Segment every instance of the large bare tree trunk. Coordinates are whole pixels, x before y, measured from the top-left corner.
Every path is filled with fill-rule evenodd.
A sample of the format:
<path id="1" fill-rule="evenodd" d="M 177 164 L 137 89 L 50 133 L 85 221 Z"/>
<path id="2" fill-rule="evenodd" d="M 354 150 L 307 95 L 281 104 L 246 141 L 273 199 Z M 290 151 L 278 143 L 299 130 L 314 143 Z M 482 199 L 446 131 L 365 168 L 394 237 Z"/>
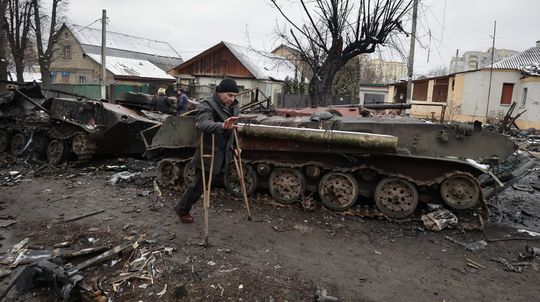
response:
<path id="1" fill-rule="evenodd" d="M 31 26 L 32 6 L 29 2 L 18 0 L 6 0 L 7 2 L 6 14 L 1 17 L 4 19 L 4 26 L 14 62 L 17 75 L 17 82 L 23 82 L 24 80 L 23 75 L 25 63 L 27 46 L 29 45 L 29 34 Z"/>
<path id="2" fill-rule="evenodd" d="M 332 84 L 335 77 L 340 68 L 344 65 L 343 60 L 339 58 L 336 58 L 327 60 L 321 67 L 315 68 L 314 75 L 311 80 L 308 91 L 310 98 L 312 102 L 311 106 L 315 107 L 318 106 L 326 106 L 331 104 L 331 100 L 333 95 L 332 88 Z"/>
<path id="3" fill-rule="evenodd" d="M 42 86 L 46 88 L 50 85 L 50 66 L 52 62 L 54 49 L 58 39 L 59 30 L 58 25 L 58 10 L 60 2 L 67 2 L 64 0 L 53 0 L 49 28 L 50 28 L 49 35 L 46 47 L 43 44 L 43 35 L 41 18 L 43 17 L 41 11 L 38 0 L 32 0 L 32 4 L 34 11 L 34 30 L 36 37 L 36 43 L 38 54 L 38 60 L 40 67 L 42 82 Z"/>
<path id="4" fill-rule="evenodd" d="M 0 80 L 7 80 L 7 71 L 8 73 L 7 67 L 8 63 L 7 58 L 7 45 L 8 43 L 6 38 L 4 22 L 5 19 L 2 17 L 0 19 Z M 7 0 L 0 0 L 0 16 L 3 16 L 4 16 L 6 12 Z M 5 84 L 0 83 L 0 93 L 5 92 Z"/>

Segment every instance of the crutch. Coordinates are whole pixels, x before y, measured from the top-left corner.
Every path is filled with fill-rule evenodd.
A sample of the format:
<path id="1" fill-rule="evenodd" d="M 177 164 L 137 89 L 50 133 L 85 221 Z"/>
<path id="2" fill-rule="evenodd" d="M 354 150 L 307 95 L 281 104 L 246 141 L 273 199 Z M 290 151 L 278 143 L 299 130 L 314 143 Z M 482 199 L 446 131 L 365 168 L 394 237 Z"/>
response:
<path id="1" fill-rule="evenodd" d="M 241 152 L 240 145 L 236 129 L 237 128 L 233 129 L 236 144 L 237 156 L 233 156 L 237 173 L 240 181 L 241 187 L 242 192 L 245 206 L 247 210 L 248 216 L 248 220 L 252 220 L 251 215 L 248 198 L 247 195 L 245 184 L 242 164 L 241 157 Z"/>
<path id="2" fill-rule="evenodd" d="M 214 134 L 212 134 L 212 146 L 210 154 L 204 154 L 204 148 L 203 144 L 204 138 L 204 133 L 201 133 L 200 142 L 200 151 L 201 169 L 203 184 L 203 191 L 204 223 L 205 223 L 204 230 L 204 246 L 207 247 L 209 246 L 208 236 L 209 238 L 209 213 L 210 199 L 211 185 L 213 172 L 214 160 L 215 138 Z M 205 169 L 204 158 L 210 158 L 210 169 L 209 173 L 208 180 L 206 178 Z"/>

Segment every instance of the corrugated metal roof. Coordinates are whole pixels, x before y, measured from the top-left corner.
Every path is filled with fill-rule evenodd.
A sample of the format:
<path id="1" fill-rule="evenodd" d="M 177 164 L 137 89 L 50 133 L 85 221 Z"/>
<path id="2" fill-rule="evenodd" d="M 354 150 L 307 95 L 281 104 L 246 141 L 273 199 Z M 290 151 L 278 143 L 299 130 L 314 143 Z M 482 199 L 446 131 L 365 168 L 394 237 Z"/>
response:
<path id="1" fill-rule="evenodd" d="M 494 69 L 515 69 L 522 70 L 525 66 L 535 65 L 540 63 L 540 47 L 533 47 L 522 52 L 502 60 L 492 65 Z M 485 67 L 490 69 L 490 66 Z"/>
<path id="2" fill-rule="evenodd" d="M 112 73 L 117 76 L 137 77 L 146 78 L 150 78 L 171 80 L 175 80 L 175 78 L 169 75 L 164 71 L 155 65 L 150 62 L 146 60 L 142 60 L 126 58 L 107 56 L 106 59 L 106 69 Z M 101 65 L 101 56 L 97 54 L 88 54 L 88 56 Z"/>
<path id="3" fill-rule="evenodd" d="M 244 66 L 259 80 L 271 79 L 281 81 L 285 80 L 287 76 L 292 79 L 295 74 L 295 66 L 286 58 L 271 53 L 258 51 L 245 47 L 226 42 L 222 42 Z"/>
<path id="4" fill-rule="evenodd" d="M 108 48 L 146 54 L 165 57 L 176 58 L 181 60 L 181 57 L 171 45 L 165 42 L 136 37 L 114 32 L 107 31 L 106 43 Z M 102 35 L 101 30 L 72 24 L 68 26 L 80 43 L 84 45 L 101 46 Z"/>

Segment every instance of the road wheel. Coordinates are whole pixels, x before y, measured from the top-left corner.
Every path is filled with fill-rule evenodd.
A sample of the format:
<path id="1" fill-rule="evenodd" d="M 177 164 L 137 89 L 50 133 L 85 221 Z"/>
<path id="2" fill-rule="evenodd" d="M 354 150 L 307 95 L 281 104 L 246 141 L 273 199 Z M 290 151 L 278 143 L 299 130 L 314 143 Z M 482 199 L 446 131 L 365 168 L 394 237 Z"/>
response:
<path id="1" fill-rule="evenodd" d="M 21 133 L 17 133 L 12 137 L 10 145 L 10 149 L 11 155 L 16 156 L 18 156 L 22 154 L 27 141 L 26 137 Z"/>
<path id="2" fill-rule="evenodd" d="M 241 185 L 238 175 L 238 173 L 234 165 L 231 165 L 227 170 L 224 176 L 225 187 L 230 194 L 236 197 L 243 197 Z M 258 179 L 257 174 L 254 168 L 249 164 L 243 164 L 243 170 L 246 193 L 248 196 L 253 193 L 256 189 L 258 184 Z"/>
<path id="3" fill-rule="evenodd" d="M 375 201 L 378 208 L 383 214 L 391 218 L 399 219 L 404 218 L 412 214 L 415 210 L 418 204 L 418 194 L 416 189 L 412 183 L 404 179 L 395 177 L 391 177 L 383 179 L 379 182 L 375 190 Z"/>
<path id="4" fill-rule="evenodd" d="M 358 183 L 352 174 L 346 173 L 331 172 L 324 175 L 320 180 L 318 190 L 322 203 L 328 208 L 335 211 L 343 211 L 348 209 L 355 203 L 359 193 Z"/>
<path id="5" fill-rule="evenodd" d="M 78 157 L 79 162 L 87 162 L 91 160 L 96 151 L 97 147 L 95 141 L 90 139 L 87 133 L 83 132 L 79 132 L 72 138 L 72 150 Z"/>
<path id="6" fill-rule="evenodd" d="M 179 172 L 179 168 L 177 164 L 174 160 L 168 159 L 162 159 L 157 165 L 157 178 L 160 183 L 167 186 L 174 186 L 178 180 Z"/>
<path id="7" fill-rule="evenodd" d="M 269 181 L 269 187 L 272 197 L 278 202 L 285 204 L 291 204 L 299 200 L 304 193 L 306 182 L 304 175 L 297 169 L 281 167 L 276 169 L 270 174 Z"/>
<path id="8" fill-rule="evenodd" d="M 481 187 L 477 180 L 469 174 L 463 173 L 458 173 L 447 178 L 442 182 L 440 190 L 442 199 L 451 207 L 457 209 L 466 209 L 471 208 L 479 204 Z"/>
<path id="9" fill-rule="evenodd" d="M 66 160 L 69 153 L 69 148 L 65 141 L 64 141 L 60 139 L 55 139 L 51 141 L 50 141 L 47 147 L 47 152 L 46 152 L 48 162 L 52 165 L 58 165 L 62 163 L 62 162 Z"/>

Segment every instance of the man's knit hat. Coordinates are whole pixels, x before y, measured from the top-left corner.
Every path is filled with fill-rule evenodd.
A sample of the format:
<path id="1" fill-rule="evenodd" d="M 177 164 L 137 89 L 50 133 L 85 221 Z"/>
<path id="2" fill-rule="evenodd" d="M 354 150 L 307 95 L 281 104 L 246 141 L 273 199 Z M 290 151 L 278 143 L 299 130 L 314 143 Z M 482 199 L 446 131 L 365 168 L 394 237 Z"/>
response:
<path id="1" fill-rule="evenodd" d="M 221 81 L 217 87 L 216 90 L 218 93 L 223 93 L 228 92 L 239 93 L 239 89 L 236 82 L 232 79 L 225 79 Z"/>

